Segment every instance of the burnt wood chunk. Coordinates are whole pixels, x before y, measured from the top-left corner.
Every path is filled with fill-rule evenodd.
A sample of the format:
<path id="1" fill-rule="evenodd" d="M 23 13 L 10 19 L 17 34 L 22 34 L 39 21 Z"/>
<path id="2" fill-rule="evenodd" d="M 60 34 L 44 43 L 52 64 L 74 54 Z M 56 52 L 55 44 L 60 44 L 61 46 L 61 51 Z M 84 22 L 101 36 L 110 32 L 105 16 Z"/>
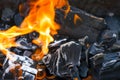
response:
<path id="1" fill-rule="evenodd" d="M 81 38 L 85 37 L 83 36 L 88 36 L 90 40 L 88 41 L 91 43 L 97 41 L 97 39 L 101 32 L 107 28 L 107 27 L 103 18 L 100 18 L 87 13 L 79 9 L 72 7 L 71 8 L 71 9 L 69 13 L 68 13 L 66 17 L 65 16 L 63 11 L 61 10 L 57 10 L 56 13 L 56 19 L 55 19 L 57 23 L 59 23 L 61 27 L 59 31 L 58 30 L 58 34 L 63 35 L 70 36 L 68 37 L 74 38 L 78 38 L 76 39 Z M 74 21 L 75 17 L 76 14 L 78 18 L 77 18 L 76 22 Z"/>
<path id="2" fill-rule="evenodd" d="M 56 52 L 46 55 L 43 59 L 43 62 L 46 66 L 50 72 L 52 74 L 62 77 L 70 77 L 74 78 L 75 77 L 79 77 L 79 72 L 77 66 L 80 66 L 81 65 L 80 61 L 81 57 L 81 52 L 82 46 L 80 44 L 73 41 L 69 41 L 71 42 L 68 42 L 64 44 L 61 45 L 60 48 L 57 49 Z"/>

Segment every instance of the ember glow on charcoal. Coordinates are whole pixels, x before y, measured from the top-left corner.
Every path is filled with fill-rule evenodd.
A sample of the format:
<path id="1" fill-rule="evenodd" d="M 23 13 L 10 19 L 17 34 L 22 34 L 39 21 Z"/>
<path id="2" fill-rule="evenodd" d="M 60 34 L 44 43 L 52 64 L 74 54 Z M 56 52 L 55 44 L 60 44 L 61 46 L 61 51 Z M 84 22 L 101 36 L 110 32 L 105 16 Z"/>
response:
<path id="1" fill-rule="evenodd" d="M 74 23 L 75 25 L 78 20 L 82 21 L 82 20 L 76 13 L 74 16 Z"/>
<path id="2" fill-rule="evenodd" d="M 9 29 L 5 31 L 0 31 L 0 50 L 6 55 L 7 55 L 11 52 L 6 49 L 17 46 L 21 46 L 21 45 L 15 42 L 15 38 L 18 36 L 26 34 L 34 31 L 38 32 L 40 36 L 35 40 L 31 41 L 34 43 L 38 45 L 42 44 L 42 48 L 41 52 L 38 53 L 43 54 L 49 53 L 48 52 L 48 47 L 49 43 L 53 41 L 52 35 L 56 34 L 58 29 L 59 29 L 59 25 L 54 21 L 55 15 L 55 9 L 57 8 L 61 8 L 66 5 L 68 5 L 68 4 L 67 0 L 45 0 L 47 1 L 43 0 L 28 0 L 28 2 L 30 9 L 29 13 L 24 20 L 20 26 L 21 27 L 14 26 Z M 22 5 L 21 8 L 19 9 L 22 9 Z M 68 11 L 69 10 L 65 11 L 68 12 Z M 9 55 L 8 57 L 10 57 Z"/>

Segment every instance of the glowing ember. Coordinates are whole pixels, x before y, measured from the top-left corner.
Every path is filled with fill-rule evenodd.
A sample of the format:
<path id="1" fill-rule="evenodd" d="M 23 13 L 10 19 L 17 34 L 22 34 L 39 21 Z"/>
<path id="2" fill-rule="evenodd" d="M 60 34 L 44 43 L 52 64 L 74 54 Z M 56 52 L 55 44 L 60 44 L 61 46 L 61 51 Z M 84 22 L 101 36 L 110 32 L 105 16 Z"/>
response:
<path id="1" fill-rule="evenodd" d="M 74 16 L 74 24 L 76 24 L 77 20 L 83 21 L 82 20 L 76 13 Z"/>
<path id="2" fill-rule="evenodd" d="M 44 54 L 46 54 L 48 51 L 48 47 L 49 43 L 53 41 L 53 39 L 51 35 L 53 35 L 57 33 L 57 32 L 55 31 L 59 29 L 59 25 L 58 25 L 54 22 L 55 14 L 55 10 L 56 8 L 60 8 L 66 5 L 68 5 L 68 2 L 65 0 L 31 0 L 29 1 L 28 2 L 30 6 L 30 11 L 28 15 L 24 20 L 20 27 L 14 26 L 9 29 L 5 31 L 0 31 L 0 50 L 6 55 L 10 55 L 8 54 L 12 52 L 10 52 L 6 49 L 14 46 L 20 46 L 20 44 L 17 44 L 15 41 L 15 37 L 18 36 L 26 34 L 31 32 L 34 31 L 38 32 L 40 35 L 38 39 L 34 40 L 33 39 L 33 43 L 37 44 L 38 45 L 42 44 L 42 49 L 41 53 Z M 68 12 L 67 10 L 66 12 Z"/>

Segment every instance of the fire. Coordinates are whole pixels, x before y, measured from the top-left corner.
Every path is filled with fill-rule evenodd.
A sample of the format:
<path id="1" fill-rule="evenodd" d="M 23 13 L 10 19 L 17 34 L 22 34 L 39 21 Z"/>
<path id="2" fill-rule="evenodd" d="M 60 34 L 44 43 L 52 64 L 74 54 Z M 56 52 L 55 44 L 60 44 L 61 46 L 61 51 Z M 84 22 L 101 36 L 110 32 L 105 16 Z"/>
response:
<path id="1" fill-rule="evenodd" d="M 30 8 L 29 14 L 28 14 L 20 26 L 21 27 L 14 26 L 9 29 L 5 31 L 0 31 L 0 49 L 5 55 L 9 55 L 10 51 L 8 51 L 8 48 L 15 46 L 20 46 L 20 44 L 16 43 L 15 40 L 16 37 L 22 35 L 29 33 L 33 31 L 35 31 L 39 33 L 40 34 L 39 38 L 38 38 L 35 40 L 33 40 L 33 44 L 34 43 L 38 45 L 42 44 L 42 51 L 40 53 L 44 54 L 48 53 L 48 47 L 49 43 L 53 41 L 54 40 L 52 36 L 56 34 L 58 29 L 59 29 L 59 25 L 54 21 L 55 15 L 55 9 L 60 8 L 61 8 L 66 5 L 68 5 L 68 1 L 66 0 L 28 0 L 28 1 Z M 21 7 L 20 9 L 22 9 Z M 68 13 L 68 10 L 67 11 Z"/>
<path id="2" fill-rule="evenodd" d="M 74 16 L 74 24 L 76 24 L 78 20 L 82 21 L 82 20 L 76 13 Z"/>

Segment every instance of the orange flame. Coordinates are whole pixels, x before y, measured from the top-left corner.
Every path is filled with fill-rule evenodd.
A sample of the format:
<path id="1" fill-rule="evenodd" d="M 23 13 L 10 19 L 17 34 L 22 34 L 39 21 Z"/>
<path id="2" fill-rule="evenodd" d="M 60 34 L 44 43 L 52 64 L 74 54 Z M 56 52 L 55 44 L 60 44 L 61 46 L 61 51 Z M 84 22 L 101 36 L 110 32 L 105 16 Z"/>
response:
<path id="1" fill-rule="evenodd" d="M 78 20 L 82 21 L 82 20 L 76 13 L 74 16 L 74 24 L 76 24 Z"/>
<path id="2" fill-rule="evenodd" d="M 35 44 L 40 45 L 42 42 L 42 49 L 41 53 L 44 54 L 48 53 L 48 47 L 49 43 L 53 41 L 54 40 L 51 35 L 53 35 L 57 33 L 56 31 L 59 29 L 59 25 L 55 23 L 54 19 L 55 17 L 55 10 L 56 8 L 60 8 L 68 4 L 68 1 L 66 0 L 32 0 L 28 1 L 30 5 L 30 11 L 28 15 L 24 20 L 20 27 L 14 26 L 9 29 L 5 31 L 0 31 L 0 49 L 3 53 L 7 55 L 8 53 L 9 55 L 9 51 L 6 49 L 14 46 L 19 46 L 21 45 L 15 42 L 15 37 L 18 36 L 26 34 L 31 32 L 34 31 L 38 32 L 40 35 L 38 39 L 34 40 L 33 39 L 33 43 L 37 43 Z"/>

